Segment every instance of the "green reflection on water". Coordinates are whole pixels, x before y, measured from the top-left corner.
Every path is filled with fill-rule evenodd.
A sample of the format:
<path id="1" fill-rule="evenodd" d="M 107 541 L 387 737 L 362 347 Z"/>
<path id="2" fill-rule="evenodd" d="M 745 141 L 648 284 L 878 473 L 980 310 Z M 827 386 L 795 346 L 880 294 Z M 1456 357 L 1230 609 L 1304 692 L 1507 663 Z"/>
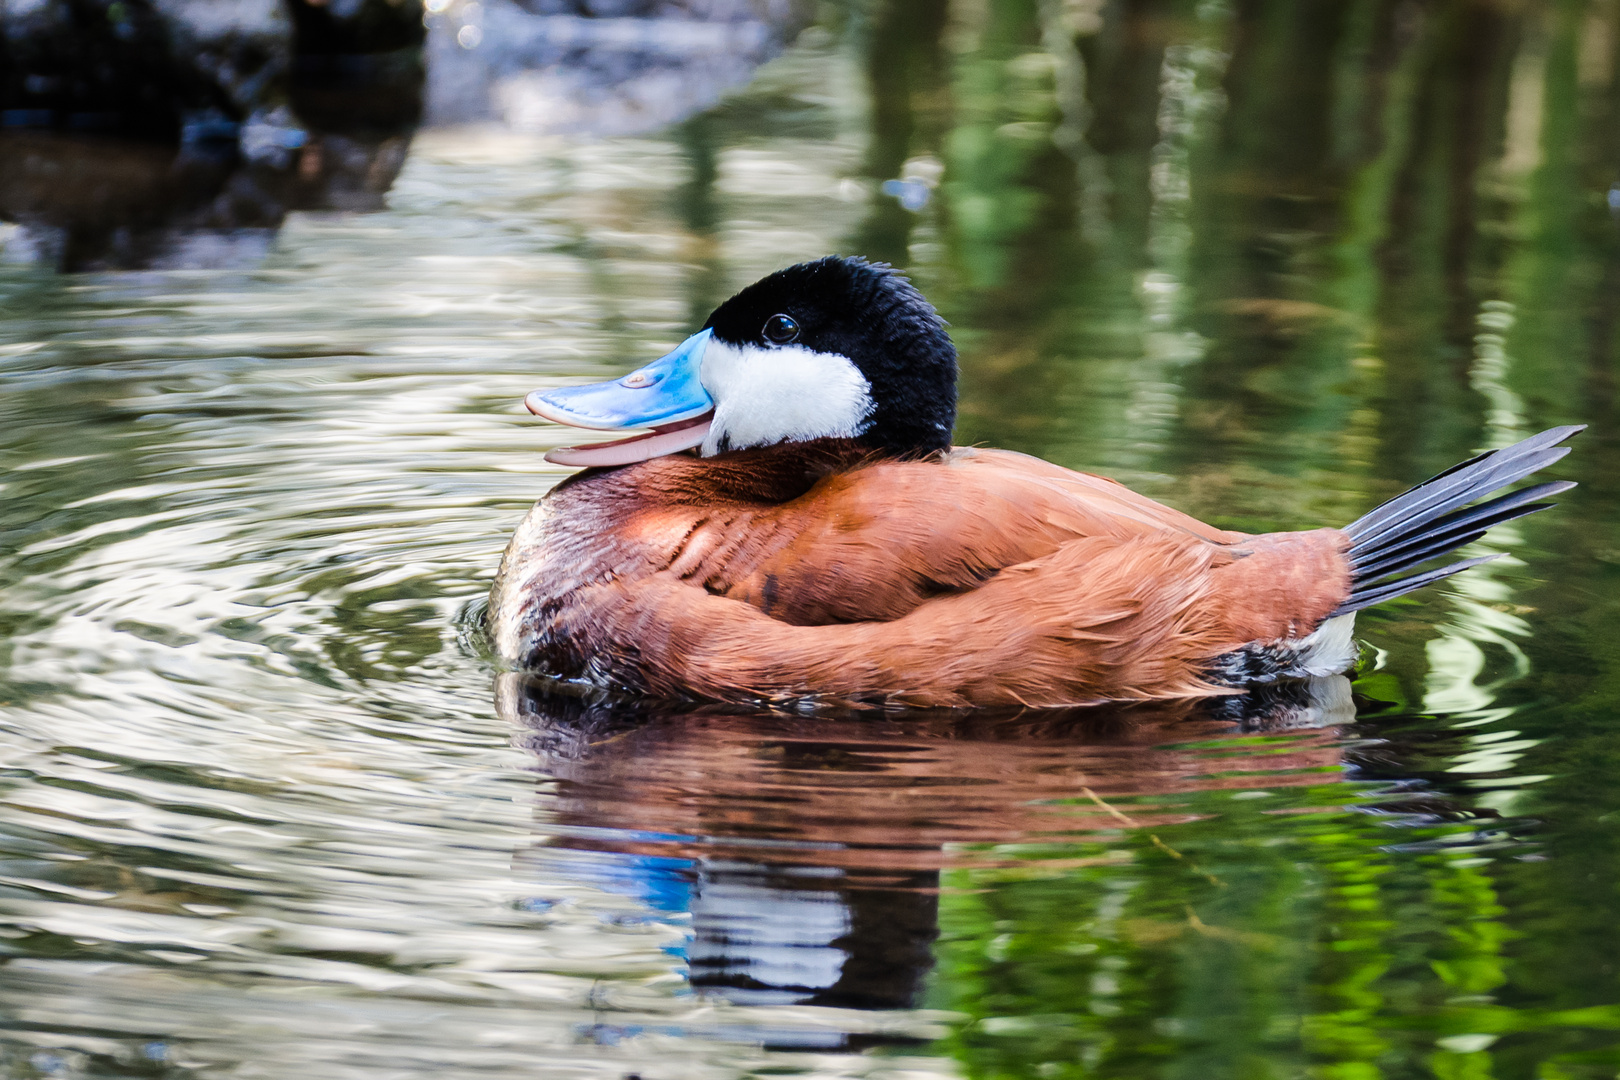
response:
<path id="1" fill-rule="evenodd" d="M 104 1074 L 224 1075 L 304 1033 L 313 1048 L 273 1065 L 354 1075 L 531 1074 L 548 1053 L 584 1074 L 961 1073 L 976 1077 L 1613 1077 L 1620 1068 L 1620 735 L 1620 506 L 1616 490 L 1615 337 L 1620 298 L 1620 8 L 1606 0 L 1522 4 L 1139 0 L 877 0 L 832 11 L 749 88 L 660 138 L 518 145 L 424 138 L 387 215 L 295 221 L 265 269 L 234 274 L 55 279 L 8 268 L 1 277 L 0 686 L 6 934 L 18 1077 L 52 1073 L 31 1048 L 72 1046 Z M 923 751 L 873 732 L 817 762 L 818 797 L 782 810 L 783 790 L 812 771 L 778 751 L 696 754 L 668 805 L 646 797 L 637 771 L 572 825 L 757 838 L 773 828 L 835 849 L 851 830 L 862 852 L 928 858 L 907 873 L 940 873 L 939 937 L 923 1021 L 899 1024 L 912 1044 L 867 1055 L 735 1049 L 784 1022 L 748 1013 L 730 1044 L 672 983 L 665 936 L 607 932 L 590 904 L 539 916 L 511 902 L 513 853 L 553 835 L 558 795 L 490 714 L 488 667 L 456 643 L 455 611 L 485 588 L 505 536 L 529 500 L 560 475 L 535 461 L 547 438 L 512 405 L 535 381 L 604 377 L 679 341 L 729 291 L 781 263 L 838 248 L 904 264 L 950 319 L 964 366 L 960 441 L 1001 445 L 1111 474 L 1211 521 L 1255 530 L 1334 524 L 1474 451 L 1562 421 L 1593 424 L 1561 473 L 1583 483 L 1557 510 L 1492 534 L 1508 558 L 1360 621 L 1379 662 L 1359 680 L 1358 720 L 1326 734 L 1222 735 L 1116 753 L 1123 794 L 1089 786 L 1083 752 L 1027 732 L 1028 760 L 986 748 L 901 770 Z M 985 798 L 890 817 L 888 777 L 912 795 L 957 780 Z M 281 1006 L 302 998 L 375 1011 L 338 1035 Z M 210 1048 L 181 1066 L 139 1058 L 146 1038 Z M 927 204 L 909 210 L 879 185 L 903 178 L 923 187 Z M 793 1024 L 856 1030 L 850 1018 L 804 1012 Z M 624 1049 L 606 1049 L 605 1018 L 620 1017 Z"/>
<path id="2" fill-rule="evenodd" d="M 1345 787 L 1290 788 L 1247 803 L 1213 791 L 1176 804 L 1204 820 L 1159 831 L 1180 861 L 1133 837 L 1123 866 L 1096 840 L 1040 855 L 1100 864 L 1051 872 L 972 870 L 947 875 L 934 1003 L 969 1015 L 947 1043 L 973 1076 L 1611 1076 L 1617 1065 L 1616 954 L 1600 924 L 1616 912 L 1613 844 L 1590 824 L 1616 805 L 1597 781 L 1615 762 L 1611 649 L 1613 558 L 1591 550 L 1613 544 L 1612 419 L 1620 230 L 1607 193 L 1620 179 L 1616 11 L 1605 5 L 1119 3 L 1052 5 L 1011 1 L 955 5 L 944 42 L 953 103 L 940 149 L 891 121 L 908 154 L 941 152 L 948 168 L 911 262 L 953 323 L 965 364 L 962 438 L 1015 447 L 1078 466 L 1106 467 L 1210 519 L 1251 530 L 1343 521 L 1403 480 L 1566 418 L 1597 425 L 1570 470 L 1585 483 L 1576 508 L 1493 535 L 1488 546 L 1523 558 L 1463 581 L 1449 613 L 1432 599 L 1362 620 L 1391 655 L 1364 691 L 1445 712 L 1445 719 L 1383 720 L 1439 738 L 1449 724 L 1484 733 L 1428 768 L 1463 800 L 1401 839 L 1384 815 L 1344 811 Z M 1466 808 L 1510 815 L 1500 830 Z"/>

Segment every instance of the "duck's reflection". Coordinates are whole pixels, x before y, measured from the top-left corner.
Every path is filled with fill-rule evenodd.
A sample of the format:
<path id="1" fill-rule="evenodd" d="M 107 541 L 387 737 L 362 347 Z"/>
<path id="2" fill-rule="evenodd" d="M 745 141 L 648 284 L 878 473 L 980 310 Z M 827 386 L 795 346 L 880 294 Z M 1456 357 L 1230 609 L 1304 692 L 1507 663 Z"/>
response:
<path id="1" fill-rule="evenodd" d="M 865 868 L 759 860 L 718 848 L 708 855 L 663 856 L 619 850 L 584 853 L 563 845 L 531 853 L 531 869 L 564 875 L 637 900 L 657 913 L 690 918 L 690 938 L 679 952 L 691 988 L 742 1005 L 814 1005 L 869 1009 L 904 1009 L 918 1004 L 938 927 L 938 871 L 881 872 Z"/>
<path id="2" fill-rule="evenodd" d="M 898 1010 L 921 1004 L 938 928 L 940 870 L 950 861 L 996 858 L 990 844 L 1051 841 L 1121 824 L 1120 802 L 1142 825 L 1177 819 L 1177 810 L 1152 808 L 1153 797 L 1194 789 L 1253 786 L 1260 770 L 1267 785 L 1320 781 L 1320 767 L 1341 761 L 1337 726 L 1355 719 L 1347 680 L 1338 677 L 1205 703 L 1044 711 L 1014 715 L 979 713 L 893 717 L 804 717 L 713 708 L 678 710 L 593 704 L 552 693 L 539 681 L 508 673 L 498 681 L 497 704 L 547 779 L 545 841 L 520 855 L 530 877 L 629 898 L 655 918 L 691 922 L 685 948 L 674 948 L 693 989 L 742 1005 L 805 1004 Z M 1237 743 L 1212 769 L 1208 741 L 1252 732 L 1290 732 L 1283 745 L 1267 739 L 1262 757 L 1246 763 Z M 825 1032 L 769 1040 L 828 1046 Z"/>

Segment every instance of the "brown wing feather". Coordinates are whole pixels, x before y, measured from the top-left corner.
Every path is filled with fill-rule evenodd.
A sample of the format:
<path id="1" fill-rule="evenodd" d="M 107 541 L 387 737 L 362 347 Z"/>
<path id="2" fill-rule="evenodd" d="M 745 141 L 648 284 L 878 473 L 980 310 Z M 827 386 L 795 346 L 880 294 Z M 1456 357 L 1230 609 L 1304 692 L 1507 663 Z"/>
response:
<path id="1" fill-rule="evenodd" d="M 1001 451 L 957 450 L 942 462 L 883 462 L 828 477 L 802 497 L 754 518 L 771 540 L 734 553 L 724 577 L 723 595 L 744 601 L 785 622 L 802 625 L 894 619 L 941 595 L 973 590 L 1007 567 L 1051 554 L 1064 544 L 1084 537 L 1126 538 L 1165 530 L 1218 540 L 1239 539 L 1239 535 L 1219 532 L 1102 478 L 1069 472 L 1025 456 Z"/>

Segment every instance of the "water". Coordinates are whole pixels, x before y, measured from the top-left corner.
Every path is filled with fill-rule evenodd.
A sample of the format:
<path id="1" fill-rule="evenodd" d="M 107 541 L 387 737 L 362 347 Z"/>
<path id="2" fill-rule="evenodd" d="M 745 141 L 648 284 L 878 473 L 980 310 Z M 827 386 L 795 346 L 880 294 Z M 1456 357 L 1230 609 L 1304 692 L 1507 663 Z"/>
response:
<path id="1" fill-rule="evenodd" d="M 906 3 L 832 14 L 728 103 L 658 136 L 599 140 L 435 131 L 419 138 L 383 214 L 293 217 L 258 268 L 59 276 L 16 266 L 0 273 L 0 1072 L 9 1077 L 1064 1077 L 1613 1077 L 1620 1068 L 1620 788 L 1615 396 L 1617 28 L 1608 5 L 1267 7 Z M 728 292 L 780 264 L 853 249 L 906 265 L 947 316 L 964 353 L 963 441 L 1008 446 L 1110 474 L 1225 526 L 1265 530 L 1339 522 L 1467 453 L 1558 422 L 1592 423 L 1559 474 L 1582 482 L 1557 510 L 1492 533 L 1509 558 L 1360 620 L 1367 669 L 1317 702 L 1273 702 L 1248 726 L 1184 707 L 889 719 L 589 708 L 552 699 L 487 661 L 471 628 L 508 533 L 561 471 L 540 455 L 572 437 L 521 412 L 528 389 L 622 372 L 679 341 Z"/>

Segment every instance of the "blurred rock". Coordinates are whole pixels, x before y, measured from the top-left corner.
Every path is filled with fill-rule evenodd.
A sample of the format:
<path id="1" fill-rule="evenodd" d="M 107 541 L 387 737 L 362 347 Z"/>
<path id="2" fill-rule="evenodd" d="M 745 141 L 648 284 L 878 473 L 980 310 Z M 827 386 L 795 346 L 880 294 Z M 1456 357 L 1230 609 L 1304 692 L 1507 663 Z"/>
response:
<path id="1" fill-rule="evenodd" d="M 410 133 L 421 121 L 424 75 L 422 50 L 426 35 L 420 0 L 287 0 L 294 27 L 294 44 L 289 82 L 290 103 L 301 120 L 314 129 L 358 137 L 387 137 Z"/>
<path id="2" fill-rule="evenodd" d="M 0 218 L 22 226 L 0 235 L 0 259 L 50 262 L 65 270 L 238 263 L 259 258 L 289 209 L 377 209 L 402 164 L 422 107 L 424 30 L 420 0 L 152 0 L 0 0 Z"/>
<path id="3" fill-rule="evenodd" d="M 626 134 L 656 130 L 712 105 L 727 90 L 747 81 L 758 66 L 778 53 L 790 37 L 808 21 L 807 4 L 799 0 L 437 0 L 428 0 L 429 56 L 427 119 L 432 124 L 495 122 L 521 131 Z"/>
<path id="4" fill-rule="evenodd" d="M 431 0 L 418 0 L 0 0 L 0 218 L 22 226 L 0 235 L 0 259 L 46 260 L 66 270 L 224 263 L 258 258 L 289 209 L 380 209 L 425 110 L 433 123 L 499 123 L 524 131 L 617 134 L 656 130 L 712 105 L 728 89 L 743 83 L 807 21 L 808 0 Z"/>
<path id="5" fill-rule="evenodd" d="M 163 143 L 218 134 L 253 110 L 265 97 L 286 67 L 290 46 L 289 25 L 277 0 L 0 0 L 0 128 L 108 135 Z"/>

